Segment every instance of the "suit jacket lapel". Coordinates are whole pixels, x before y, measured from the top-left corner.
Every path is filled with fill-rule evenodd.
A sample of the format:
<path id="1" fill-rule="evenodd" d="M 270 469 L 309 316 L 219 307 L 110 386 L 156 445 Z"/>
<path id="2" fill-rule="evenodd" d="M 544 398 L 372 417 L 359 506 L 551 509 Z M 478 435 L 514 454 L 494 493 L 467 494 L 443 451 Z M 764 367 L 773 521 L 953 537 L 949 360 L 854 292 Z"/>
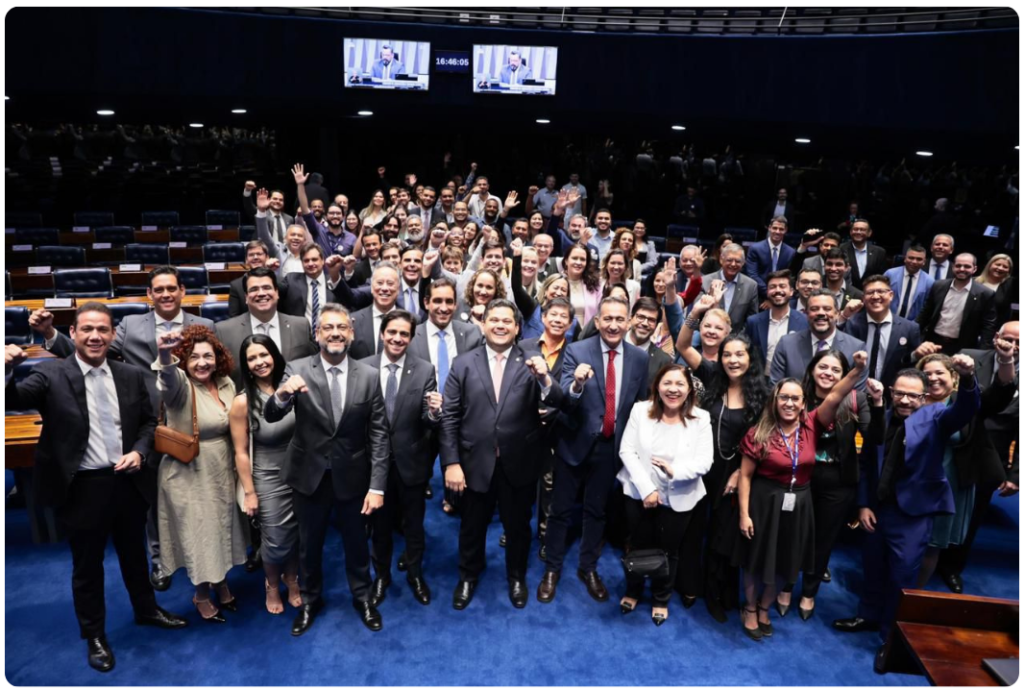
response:
<path id="1" fill-rule="evenodd" d="M 417 365 L 414 358 L 407 357 L 405 361 L 404 367 L 396 395 L 395 407 L 393 413 L 393 419 L 399 419 L 403 404 L 407 397 L 407 393 L 411 385 L 410 382 L 417 370 Z"/>
<path id="2" fill-rule="evenodd" d="M 767 358 L 767 347 L 770 328 L 770 312 L 767 312 L 769 318 L 764 320 L 758 326 L 758 335 L 760 342 L 758 345 L 762 348 L 762 352 Z"/>
<path id="3" fill-rule="evenodd" d="M 145 326 L 143 336 L 146 340 L 145 344 L 148 350 L 150 356 L 149 358 L 151 362 L 157 360 L 158 352 L 156 342 L 156 331 L 155 312 L 151 310 L 146 314 Z"/>
<path id="4" fill-rule="evenodd" d="M 813 348 L 811 342 L 811 338 L 806 337 L 798 339 L 798 352 L 801 360 L 797 369 L 800 371 L 806 370 L 814 354 Z M 838 346 L 839 333 L 837 331 L 836 338 L 833 342 L 834 345 Z M 814 336 L 811 331 L 810 335 Z"/>
<path id="5" fill-rule="evenodd" d="M 316 390 L 323 407 L 328 416 L 327 425 L 333 432 L 333 420 L 334 416 L 331 401 L 330 389 L 327 380 L 327 374 L 323 368 L 323 364 L 319 356 L 313 356 L 310 361 L 311 381 L 310 383 Z"/>
<path id="6" fill-rule="evenodd" d="M 476 356 L 477 369 L 484 383 L 484 387 L 487 393 L 487 397 L 493 407 L 497 408 L 497 401 L 495 400 L 492 374 L 490 370 L 490 365 L 486 348 L 477 349 Z"/>
<path id="7" fill-rule="evenodd" d="M 500 397 L 497 403 L 497 415 L 500 415 L 502 409 L 505 402 L 510 394 L 513 378 L 517 378 L 525 366 L 523 363 L 523 353 L 518 347 L 514 347 L 505 352 L 507 357 L 503 374 L 500 393 Z"/>
<path id="8" fill-rule="evenodd" d="M 64 362 L 65 372 L 69 380 L 75 399 L 79 406 L 85 419 L 88 420 L 88 410 L 85 380 L 79 365 L 76 354 L 72 354 L 70 357 L 66 358 Z"/>
<path id="9" fill-rule="evenodd" d="M 592 341 L 591 350 L 591 360 L 595 375 L 594 378 L 595 382 L 598 386 L 598 391 L 603 393 L 606 388 L 605 380 L 606 376 L 605 364 L 603 357 L 603 346 L 600 336 L 595 337 L 587 340 Z"/>

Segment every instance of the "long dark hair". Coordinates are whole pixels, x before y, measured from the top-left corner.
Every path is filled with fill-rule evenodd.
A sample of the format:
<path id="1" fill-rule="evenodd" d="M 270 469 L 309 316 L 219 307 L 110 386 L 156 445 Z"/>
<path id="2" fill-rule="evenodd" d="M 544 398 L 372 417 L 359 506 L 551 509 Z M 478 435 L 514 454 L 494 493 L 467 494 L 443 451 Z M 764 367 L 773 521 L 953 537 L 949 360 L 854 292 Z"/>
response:
<path id="1" fill-rule="evenodd" d="M 244 339 L 239 349 L 239 366 L 244 390 L 247 396 L 250 429 L 255 431 L 259 426 L 259 420 L 262 416 L 263 410 L 263 404 L 258 394 L 259 390 L 254 376 L 247 365 L 247 350 L 252 345 L 260 345 L 266 348 L 273 360 L 274 364 L 271 380 L 275 389 L 281 384 L 287 363 L 273 340 L 265 334 L 252 334 Z"/>
<path id="2" fill-rule="evenodd" d="M 851 368 L 848 360 L 844 353 L 834 348 L 830 348 L 816 353 L 810 362 L 805 373 L 802 384 L 805 402 L 805 411 L 810 412 L 817 408 L 822 402 L 817 395 L 816 385 L 813 374 L 814 370 L 820 361 L 826 357 L 834 357 L 840 364 L 842 373 L 840 379 L 846 376 Z M 854 416 L 847 396 L 841 403 L 837 412 L 836 421 L 841 424 L 846 424 L 854 420 Z"/>
<path id="3" fill-rule="evenodd" d="M 710 403 L 721 398 L 729 388 L 729 379 L 722 362 L 723 353 L 729 344 L 739 342 L 744 345 L 748 353 L 749 365 L 747 372 L 741 377 L 741 389 L 744 399 L 744 424 L 749 425 L 754 423 L 769 399 L 770 391 L 766 381 L 761 360 L 750 340 L 743 332 L 726 336 L 719 347 L 718 356 L 718 367 L 710 382 L 705 383 L 707 392 L 706 399 Z"/>

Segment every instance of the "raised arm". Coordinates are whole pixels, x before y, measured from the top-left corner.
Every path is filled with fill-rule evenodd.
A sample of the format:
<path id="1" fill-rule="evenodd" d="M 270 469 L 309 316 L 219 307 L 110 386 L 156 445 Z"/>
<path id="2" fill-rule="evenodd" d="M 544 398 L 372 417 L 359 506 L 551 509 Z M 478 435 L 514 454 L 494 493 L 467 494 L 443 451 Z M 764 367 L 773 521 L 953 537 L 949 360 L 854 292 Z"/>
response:
<path id="1" fill-rule="evenodd" d="M 817 418 L 822 427 L 828 427 L 834 422 L 838 408 L 844 399 L 857 385 L 866 369 L 868 359 L 867 352 L 859 351 L 853 355 L 853 366 L 844 378 L 838 382 L 817 409 Z"/>
<path id="2" fill-rule="evenodd" d="M 684 320 L 682 327 L 676 340 L 676 351 L 690 369 L 698 369 L 702 360 L 702 356 L 692 345 L 694 331 L 698 329 L 702 318 L 705 313 L 716 306 L 719 298 L 716 294 L 705 294 L 695 303 L 688 318 Z"/>
<path id="3" fill-rule="evenodd" d="M 157 338 L 158 360 L 152 364 L 151 368 L 158 373 L 157 388 L 160 393 L 161 399 L 167 408 L 182 409 L 188 403 L 189 388 L 187 388 L 187 376 L 179 366 L 179 360 L 172 355 L 172 351 L 182 342 L 181 330 L 162 334 Z"/>

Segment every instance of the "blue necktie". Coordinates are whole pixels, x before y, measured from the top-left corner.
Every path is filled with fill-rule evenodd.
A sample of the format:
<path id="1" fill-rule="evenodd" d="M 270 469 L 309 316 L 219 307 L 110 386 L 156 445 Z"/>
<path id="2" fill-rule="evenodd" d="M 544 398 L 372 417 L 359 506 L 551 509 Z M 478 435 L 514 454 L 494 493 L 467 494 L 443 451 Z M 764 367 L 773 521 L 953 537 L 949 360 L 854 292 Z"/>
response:
<path id="1" fill-rule="evenodd" d="M 311 324 L 312 330 L 315 336 L 317 331 L 319 318 L 320 307 L 318 282 L 314 280 L 311 280 L 310 285 L 310 290 L 312 291 Z"/>
<path id="2" fill-rule="evenodd" d="M 396 372 L 398 368 L 397 364 L 392 363 L 387 366 L 389 373 L 385 390 L 385 403 L 388 420 L 391 421 L 393 417 L 398 385 Z"/>
<path id="3" fill-rule="evenodd" d="M 779 250 L 778 247 L 772 246 L 772 272 L 777 271 L 778 258 L 778 254 Z"/>
<path id="4" fill-rule="evenodd" d="M 439 341 L 437 351 L 438 389 L 443 394 L 450 367 L 448 350 L 446 340 L 446 332 L 442 330 L 438 332 Z"/>
<path id="5" fill-rule="evenodd" d="M 418 317 L 417 301 L 415 297 L 414 290 L 410 287 L 406 287 L 406 308 L 414 317 Z"/>
<path id="6" fill-rule="evenodd" d="M 943 272 L 940 264 L 935 262 L 934 267 L 934 276 L 936 281 L 942 280 L 943 276 L 942 275 Z"/>
<path id="7" fill-rule="evenodd" d="M 99 434 L 103 440 L 109 462 L 113 465 L 120 461 L 121 453 L 116 436 L 116 430 L 112 413 L 110 400 L 105 383 L 106 379 L 106 372 L 97 366 L 88 372 L 94 378 L 93 398 L 101 425 L 101 430 L 90 430 L 90 434 Z"/>

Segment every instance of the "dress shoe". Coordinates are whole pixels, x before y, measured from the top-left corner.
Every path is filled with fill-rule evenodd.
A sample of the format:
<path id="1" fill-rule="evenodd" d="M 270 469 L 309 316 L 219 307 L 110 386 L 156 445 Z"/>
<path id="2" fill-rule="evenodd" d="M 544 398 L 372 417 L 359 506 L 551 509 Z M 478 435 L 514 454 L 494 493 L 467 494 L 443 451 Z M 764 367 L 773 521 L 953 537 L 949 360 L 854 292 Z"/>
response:
<path id="1" fill-rule="evenodd" d="M 457 610 L 463 610 L 468 606 L 472 599 L 474 594 L 476 584 L 473 582 L 459 580 L 453 595 L 453 607 Z"/>
<path id="2" fill-rule="evenodd" d="M 262 558 L 261 551 L 258 547 L 252 554 L 248 555 L 244 566 L 247 573 L 252 573 L 263 567 L 262 566 Z"/>
<path id="3" fill-rule="evenodd" d="M 369 602 L 357 602 L 353 605 L 359 614 L 362 622 L 366 627 L 372 631 L 380 631 L 383 626 L 382 617 L 374 605 Z"/>
<path id="4" fill-rule="evenodd" d="M 748 609 L 747 607 L 743 607 L 743 612 L 749 614 L 755 614 L 754 622 L 759 625 L 754 628 L 747 628 L 742 615 L 741 616 L 741 625 L 745 634 L 754 641 L 762 642 L 764 635 L 757 620 L 758 611 L 756 607 L 752 609 Z"/>
<path id="5" fill-rule="evenodd" d="M 153 626 L 165 629 L 177 629 L 187 626 L 187 620 L 182 617 L 172 614 L 157 606 L 153 612 L 144 615 L 136 613 L 135 618 L 136 624 Z"/>
<path id="6" fill-rule="evenodd" d="M 499 546 L 504 549 L 507 545 L 507 538 L 505 533 L 503 532 L 500 537 L 499 540 Z"/>
<path id="7" fill-rule="evenodd" d="M 397 563 L 397 568 L 399 572 L 406 572 L 408 568 L 407 560 L 405 551 L 399 557 Z"/>
<path id="8" fill-rule="evenodd" d="M 538 587 L 537 596 L 538 601 L 545 603 L 551 602 L 555 596 L 556 592 L 556 588 L 560 578 L 560 572 L 546 571 Z"/>
<path id="9" fill-rule="evenodd" d="M 163 592 L 169 590 L 171 583 L 171 576 L 168 574 L 164 574 L 161 568 L 157 565 L 153 565 L 150 572 L 150 583 L 155 591 Z"/>
<path id="10" fill-rule="evenodd" d="M 509 579 L 509 598 L 515 608 L 520 609 L 525 608 L 528 600 L 528 590 L 525 581 L 518 579 Z"/>
<path id="11" fill-rule="evenodd" d="M 697 596 L 681 595 L 683 605 L 685 609 L 689 609 L 693 607 L 697 600 Z"/>
<path id="12" fill-rule="evenodd" d="M 806 621 L 810 619 L 813 615 L 816 607 L 813 607 L 806 609 L 802 607 L 798 607 L 798 612 L 801 620 Z"/>
<path id="13" fill-rule="evenodd" d="M 840 619 L 835 620 L 832 625 L 835 630 L 849 633 L 864 632 L 875 632 L 879 631 L 880 627 L 879 623 L 874 621 L 864 619 L 860 617 L 850 617 L 852 618 Z"/>
<path id="14" fill-rule="evenodd" d="M 378 606 L 386 599 L 387 591 L 391 584 L 391 578 L 378 578 L 374 580 L 371 590 L 369 601 L 374 607 Z"/>
<path id="15" fill-rule="evenodd" d="M 431 598 L 431 592 L 425 580 L 421 577 L 417 577 L 407 576 L 407 582 L 411 588 L 415 599 L 422 605 L 429 605 Z"/>
<path id="16" fill-rule="evenodd" d="M 961 576 L 957 574 L 951 574 L 947 575 L 943 575 L 943 579 L 950 591 L 956 594 L 962 594 L 963 590 L 963 582 Z"/>
<path id="17" fill-rule="evenodd" d="M 886 646 L 882 645 L 878 649 L 875 656 L 873 667 L 875 674 L 886 674 L 887 653 Z"/>
<path id="18" fill-rule="evenodd" d="M 822 582 L 829 583 L 832 581 L 832 576 L 829 568 L 826 567 L 822 575 L 821 580 Z"/>
<path id="19" fill-rule="evenodd" d="M 662 625 L 667 621 L 667 616 L 663 614 L 659 613 L 652 613 L 652 621 L 655 625 L 660 627 Z"/>
<path id="20" fill-rule="evenodd" d="M 599 575 L 596 571 L 589 571 L 577 570 L 578 578 L 586 584 L 587 590 L 591 597 L 600 602 L 606 602 L 609 596 L 608 592 L 603 583 Z"/>
<path id="21" fill-rule="evenodd" d="M 432 489 L 429 484 L 428 484 L 425 489 L 424 495 L 427 500 L 433 499 L 434 494 Z"/>
<path id="22" fill-rule="evenodd" d="M 204 622 L 218 624 L 226 623 L 227 620 L 219 609 L 211 616 L 205 616 L 199 608 L 199 601 L 193 596 L 192 601 Z M 207 604 L 211 604 L 211 601 L 209 599 L 201 601 Z"/>
<path id="23" fill-rule="evenodd" d="M 88 664 L 93 668 L 101 672 L 109 672 L 115 667 L 115 658 L 104 636 L 87 639 L 88 657 Z"/>
<path id="24" fill-rule="evenodd" d="M 311 627 L 316 617 L 322 609 L 323 605 L 319 599 L 315 604 L 304 604 L 300 607 L 297 615 L 293 621 L 291 632 L 293 636 L 301 636 Z"/>
<path id="25" fill-rule="evenodd" d="M 790 609 L 791 604 L 783 604 L 776 598 L 775 605 L 778 612 L 781 617 L 785 617 Z"/>
<path id="26" fill-rule="evenodd" d="M 760 613 L 763 612 L 769 615 L 771 607 L 763 608 L 759 605 L 757 606 L 758 614 L 758 627 L 764 637 L 771 637 L 773 634 L 773 628 L 770 621 L 766 623 L 760 621 Z"/>

